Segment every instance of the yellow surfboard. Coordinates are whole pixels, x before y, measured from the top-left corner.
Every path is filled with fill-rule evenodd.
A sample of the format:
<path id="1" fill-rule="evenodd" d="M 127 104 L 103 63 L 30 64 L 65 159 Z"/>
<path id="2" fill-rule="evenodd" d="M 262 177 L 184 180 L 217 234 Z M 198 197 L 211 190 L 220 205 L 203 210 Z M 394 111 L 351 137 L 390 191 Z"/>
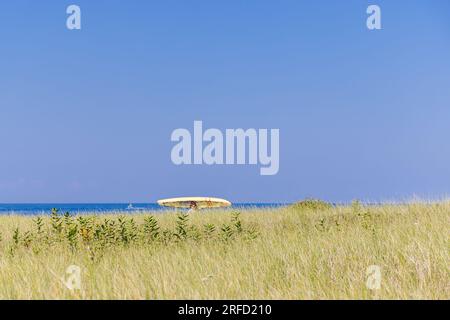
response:
<path id="1" fill-rule="evenodd" d="M 208 208 L 218 208 L 231 206 L 231 203 L 228 201 L 223 199 L 210 197 L 180 197 L 178 198 L 173 198 L 158 200 L 157 203 L 162 206 L 172 207 L 179 208 L 201 209 Z"/>

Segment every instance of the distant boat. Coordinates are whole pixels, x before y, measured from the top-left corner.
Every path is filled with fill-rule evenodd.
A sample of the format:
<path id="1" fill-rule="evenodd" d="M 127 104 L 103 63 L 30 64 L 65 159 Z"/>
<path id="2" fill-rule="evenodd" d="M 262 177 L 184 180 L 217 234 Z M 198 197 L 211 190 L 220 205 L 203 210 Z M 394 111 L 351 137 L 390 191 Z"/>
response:
<path id="1" fill-rule="evenodd" d="M 127 210 L 142 211 L 146 210 L 146 208 L 140 207 L 135 207 L 131 204 L 129 204 L 126 209 Z"/>

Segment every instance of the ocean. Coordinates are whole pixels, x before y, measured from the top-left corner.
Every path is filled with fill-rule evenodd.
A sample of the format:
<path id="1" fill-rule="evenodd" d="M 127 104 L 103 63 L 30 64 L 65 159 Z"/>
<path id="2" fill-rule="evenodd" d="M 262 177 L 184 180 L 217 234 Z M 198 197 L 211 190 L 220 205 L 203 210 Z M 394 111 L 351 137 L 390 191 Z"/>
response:
<path id="1" fill-rule="evenodd" d="M 71 214 L 96 213 L 100 214 L 117 213 L 135 213 L 138 211 L 161 211 L 161 212 L 174 209 L 162 207 L 155 203 L 120 203 L 114 204 L 110 203 L 106 204 L 99 203 L 79 204 L 51 204 L 0 204 L 0 215 L 16 214 L 23 215 L 35 215 L 50 214 L 52 209 L 54 208 L 58 209 L 61 213 L 70 212 Z M 285 204 L 275 203 L 236 203 L 231 207 L 236 209 L 265 208 L 270 208 L 283 206 Z"/>

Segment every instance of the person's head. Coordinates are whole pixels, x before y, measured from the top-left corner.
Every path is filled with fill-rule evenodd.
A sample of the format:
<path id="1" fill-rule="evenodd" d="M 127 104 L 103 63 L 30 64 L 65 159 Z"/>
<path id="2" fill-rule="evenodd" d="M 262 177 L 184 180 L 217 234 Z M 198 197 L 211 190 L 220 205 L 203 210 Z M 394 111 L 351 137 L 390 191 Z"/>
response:
<path id="1" fill-rule="evenodd" d="M 192 209 L 196 210 L 197 208 L 197 203 L 195 201 L 191 201 L 190 204 L 190 209 Z"/>

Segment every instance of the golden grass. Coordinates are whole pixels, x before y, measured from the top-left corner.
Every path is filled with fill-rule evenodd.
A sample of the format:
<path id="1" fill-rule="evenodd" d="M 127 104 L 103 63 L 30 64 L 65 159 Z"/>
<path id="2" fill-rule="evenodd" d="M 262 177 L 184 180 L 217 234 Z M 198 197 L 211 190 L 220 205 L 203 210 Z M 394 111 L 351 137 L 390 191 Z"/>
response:
<path id="1" fill-rule="evenodd" d="M 181 239 L 145 241 L 145 231 L 138 231 L 140 240 L 110 245 L 93 254 L 94 240 L 82 241 L 81 230 L 77 229 L 77 246 L 73 250 L 64 237 L 58 241 L 49 239 L 53 236 L 48 217 L 44 218 L 44 233 L 38 236 L 33 218 L 21 216 L 0 216 L 0 299 L 450 299 L 449 249 L 450 203 L 416 204 L 369 207 L 358 205 L 322 209 L 288 208 L 265 210 L 244 210 L 240 216 L 243 230 L 253 235 L 238 236 L 234 226 L 230 221 L 231 211 L 197 212 L 189 217 L 186 237 Z M 59 277 L 67 277 L 66 268 L 70 265 L 81 266 L 81 290 L 69 290 Z M 372 291 L 366 287 L 367 276 L 366 271 L 371 264 L 381 267 L 381 289 Z M 176 233 L 176 213 L 154 214 L 162 231 Z M 232 226 L 234 234 L 227 239 L 221 236 L 220 227 L 225 224 Z M 214 237 L 208 238 L 201 231 L 205 224 L 215 224 Z M 132 215 L 139 230 L 150 213 Z M 105 218 L 117 220 L 117 216 L 110 215 L 93 218 L 98 225 Z M 19 239 L 13 240 L 16 227 L 19 231 Z M 199 235 L 191 237 L 189 233 L 196 230 Z"/>

